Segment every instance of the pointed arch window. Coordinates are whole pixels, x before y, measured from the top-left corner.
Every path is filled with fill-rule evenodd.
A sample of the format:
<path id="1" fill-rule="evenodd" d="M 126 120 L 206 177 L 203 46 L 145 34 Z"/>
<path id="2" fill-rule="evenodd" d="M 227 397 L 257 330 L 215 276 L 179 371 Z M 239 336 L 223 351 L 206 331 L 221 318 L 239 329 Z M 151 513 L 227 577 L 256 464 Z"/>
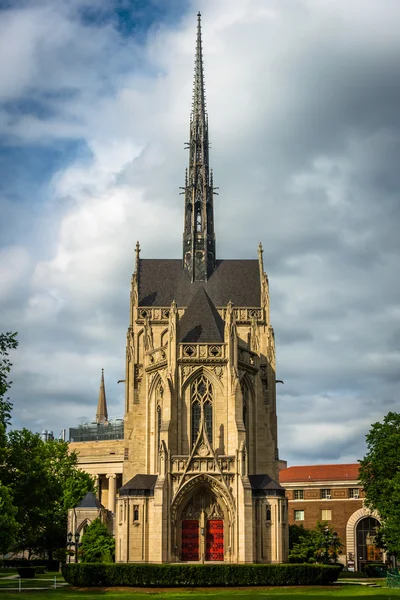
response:
<path id="1" fill-rule="evenodd" d="M 202 230 L 202 217 L 200 207 L 197 208 L 196 217 L 196 230 L 197 232 L 201 232 Z"/>
<path id="2" fill-rule="evenodd" d="M 204 424 L 208 439 L 211 445 L 213 440 L 213 391 L 211 382 L 203 375 L 194 380 L 191 386 L 191 435 L 192 447 L 195 443 L 199 433 L 201 421 L 203 417 Z"/>

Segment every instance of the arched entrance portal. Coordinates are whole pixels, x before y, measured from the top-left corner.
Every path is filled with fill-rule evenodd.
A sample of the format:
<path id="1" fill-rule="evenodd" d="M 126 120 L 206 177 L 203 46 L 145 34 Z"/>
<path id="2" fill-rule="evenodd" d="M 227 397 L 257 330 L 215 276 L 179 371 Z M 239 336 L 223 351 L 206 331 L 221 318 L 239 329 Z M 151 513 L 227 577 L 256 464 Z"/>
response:
<path id="1" fill-rule="evenodd" d="M 225 541 L 224 530 L 225 515 L 216 497 L 208 486 L 201 486 L 195 490 L 182 509 L 180 516 L 181 542 L 181 561 L 223 561 Z"/>
<path id="2" fill-rule="evenodd" d="M 356 542 L 358 565 L 358 569 L 361 571 L 367 562 L 382 562 L 383 558 L 383 555 L 381 550 L 375 546 L 375 542 L 376 530 L 379 525 L 379 521 L 373 517 L 369 516 L 361 519 L 358 523 L 356 529 Z"/>

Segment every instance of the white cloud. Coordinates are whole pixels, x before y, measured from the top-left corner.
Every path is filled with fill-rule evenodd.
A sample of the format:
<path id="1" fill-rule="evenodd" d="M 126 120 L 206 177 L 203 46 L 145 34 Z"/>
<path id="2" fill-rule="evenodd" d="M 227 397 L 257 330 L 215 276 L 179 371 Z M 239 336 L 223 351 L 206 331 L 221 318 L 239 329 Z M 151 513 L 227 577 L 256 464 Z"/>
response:
<path id="1" fill-rule="evenodd" d="M 234 0 L 230 2 L 205 0 L 199 3 L 203 14 L 204 59 L 212 147 L 211 160 L 220 194 L 216 199 L 217 249 L 220 257 L 254 257 L 259 239 L 264 241 L 265 265 L 270 277 L 272 322 L 276 329 L 278 374 L 286 383 L 278 389 L 281 455 L 292 463 L 358 459 L 370 421 L 381 418 L 398 398 L 398 362 L 400 347 L 399 285 L 395 277 L 399 258 L 398 223 L 399 95 L 396 57 L 400 50 L 397 28 L 400 5 L 395 1 L 347 2 Z M 41 246 L 34 247 L 29 235 L 12 248 L 5 248 L 1 277 L 7 327 L 20 329 L 21 347 L 15 356 L 14 399 L 16 424 L 37 423 L 37 427 L 60 429 L 95 411 L 100 367 L 106 367 L 108 398 L 117 413 L 123 411 L 123 391 L 114 382 L 123 377 L 125 336 L 134 245 L 139 238 L 144 257 L 180 257 L 183 204 L 177 188 L 182 184 L 187 157 L 182 147 L 188 136 L 196 8 L 184 15 L 180 23 L 152 29 L 142 47 L 135 38 L 123 38 L 111 24 L 88 27 L 77 19 L 78 3 L 42 3 L 36 7 L 7 11 L 0 27 L 0 46 L 9 58 L 0 68 L 2 98 L 11 101 L 23 96 L 42 101 L 48 110 L 44 118 L 32 110 L 20 115 L 0 108 L 0 132 L 22 144 L 58 144 L 66 138 L 79 139 L 82 148 L 48 180 Z M 27 388 L 36 400 L 28 404 Z"/>

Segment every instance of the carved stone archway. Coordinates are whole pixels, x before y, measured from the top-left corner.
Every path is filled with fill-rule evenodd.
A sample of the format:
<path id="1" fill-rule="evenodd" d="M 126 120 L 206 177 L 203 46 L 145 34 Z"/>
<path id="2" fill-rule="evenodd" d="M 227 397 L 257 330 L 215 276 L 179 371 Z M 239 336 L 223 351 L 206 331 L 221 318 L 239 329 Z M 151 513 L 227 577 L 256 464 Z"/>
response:
<path id="1" fill-rule="evenodd" d="M 185 560 L 185 554 L 182 545 L 184 536 L 183 527 L 193 525 L 196 520 L 198 524 L 198 559 L 200 563 L 206 560 L 229 560 L 230 556 L 233 537 L 234 517 L 230 498 L 227 498 L 227 492 L 218 480 L 205 474 L 190 479 L 181 489 L 175 499 L 171 508 L 173 538 L 172 542 L 175 549 L 175 560 Z M 212 521 L 214 525 L 218 524 L 223 534 L 220 541 L 223 545 L 218 558 L 207 558 L 207 552 L 210 557 L 208 542 L 208 537 L 212 528 L 208 527 Z"/>

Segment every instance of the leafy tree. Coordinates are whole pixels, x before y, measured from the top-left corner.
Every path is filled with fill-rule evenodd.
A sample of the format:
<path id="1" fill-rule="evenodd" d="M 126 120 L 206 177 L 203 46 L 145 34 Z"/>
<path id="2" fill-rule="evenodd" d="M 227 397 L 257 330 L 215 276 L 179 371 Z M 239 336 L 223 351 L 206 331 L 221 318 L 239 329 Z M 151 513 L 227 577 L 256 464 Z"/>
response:
<path id="1" fill-rule="evenodd" d="M 94 483 L 91 477 L 77 468 L 77 453 L 69 453 L 67 443 L 56 441 L 43 442 L 38 434 L 33 433 L 26 429 L 5 433 L 10 421 L 12 405 L 6 395 L 12 383 L 8 378 L 12 367 L 8 354 L 19 345 L 15 333 L 10 332 L 0 335 L 0 552 L 5 553 L 11 549 L 42 552 L 47 551 L 50 558 L 53 550 L 65 545 L 67 517 L 68 508 L 75 507 L 88 491 L 93 491 Z"/>
<path id="2" fill-rule="evenodd" d="M 289 562 L 294 563 L 316 563 L 316 553 L 320 546 L 320 537 L 318 532 L 314 530 L 305 529 L 302 525 L 289 525 Z"/>
<path id="3" fill-rule="evenodd" d="M 14 505 L 12 495 L 9 489 L 0 483 L 0 553 L 5 554 L 15 545 L 19 529 L 19 525 L 16 519 L 17 509 Z"/>
<path id="4" fill-rule="evenodd" d="M 68 452 L 68 443 L 56 441 L 44 442 L 39 436 L 26 429 L 18 431 L 11 431 L 8 436 L 6 482 L 14 497 L 14 502 L 17 508 L 17 520 L 20 526 L 20 532 L 16 549 L 25 550 L 30 554 L 34 551 L 39 552 L 48 551 L 50 559 L 54 549 L 59 548 L 65 544 L 67 511 L 78 503 L 88 491 L 92 491 L 94 486 L 92 478 L 87 474 L 77 469 L 77 454 Z"/>
<path id="5" fill-rule="evenodd" d="M 115 539 L 109 532 L 106 525 L 98 518 L 97 518 L 88 526 L 82 538 L 82 544 L 80 554 L 82 562 L 113 562 L 115 554 Z"/>
<path id="6" fill-rule="evenodd" d="M 343 547 L 339 538 L 335 536 L 332 528 L 325 523 L 317 522 L 316 529 L 312 530 L 307 529 L 300 525 L 291 525 L 289 528 L 289 562 L 294 563 L 313 563 L 336 562 L 337 557 Z M 328 536 L 324 535 L 327 530 Z"/>
<path id="7" fill-rule="evenodd" d="M 6 456 L 6 446 L 7 442 L 6 429 L 10 422 L 12 405 L 9 399 L 6 395 L 12 383 L 8 378 L 12 365 L 8 357 L 11 350 L 16 349 L 19 343 L 16 338 L 17 333 L 8 332 L 4 334 L 0 332 L 0 534 L 0 552 L 4 554 L 10 550 L 15 542 L 19 527 L 16 519 L 17 509 L 14 505 L 12 492 L 4 484 L 4 476 L 7 471 Z"/>
<path id="8" fill-rule="evenodd" d="M 374 423 L 366 437 L 367 445 L 367 452 L 365 456 L 360 462 L 359 480 L 365 491 L 366 497 L 366 504 L 369 508 L 378 512 L 382 519 L 382 523 L 378 533 L 378 539 L 381 545 L 391 554 L 396 555 L 400 553 L 400 413 L 389 412 L 384 418 L 383 422 Z"/>
<path id="9" fill-rule="evenodd" d="M 8 357 L 10 350 L 17 348 L 18 342 L 16 338 L 17 333 L 8 332 L 4 334 L 0 332 L 0 452 L 4 451 L 4 449 L 6 442 L 6 429 L 10 422 L 12 405 L 6 395 L 12 383 L 8 378 L 12 365 Z M 3 458 L 0 453 L 0 465 L 4 465 Z"/>

